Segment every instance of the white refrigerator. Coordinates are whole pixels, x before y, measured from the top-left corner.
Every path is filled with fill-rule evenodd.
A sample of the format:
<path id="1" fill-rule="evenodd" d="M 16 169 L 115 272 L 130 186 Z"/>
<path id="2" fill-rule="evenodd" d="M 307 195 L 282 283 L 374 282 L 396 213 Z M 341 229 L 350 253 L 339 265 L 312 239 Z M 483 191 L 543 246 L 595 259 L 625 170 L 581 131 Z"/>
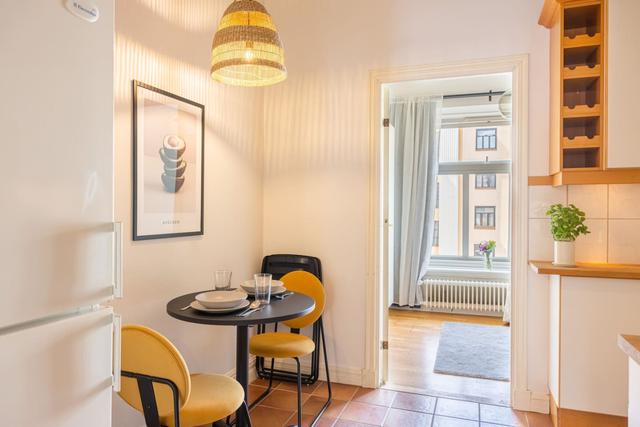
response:
<path id="1" fill-rule="evenodd" d="M 114 224 L 113 144 L 114 0 L 0 0 L 0 219 L 0 418 L 2 426 L 21 427 L 111 427 L 112 384 L 117 385 L 117 370 L 118 318 L 106 304 L 121 292 L 121 235 L 118 224 Z"/>

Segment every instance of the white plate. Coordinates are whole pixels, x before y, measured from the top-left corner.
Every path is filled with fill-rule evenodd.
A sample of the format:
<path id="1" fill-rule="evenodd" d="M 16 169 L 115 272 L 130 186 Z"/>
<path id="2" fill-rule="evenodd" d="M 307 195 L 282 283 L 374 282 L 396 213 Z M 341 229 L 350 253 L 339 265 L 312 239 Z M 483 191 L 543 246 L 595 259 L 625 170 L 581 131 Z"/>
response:
<path id="1" fill-rule="evenodd" d="M 245 299 L 238 305 L 234 307 L 226 308 L 221 308 L 213 309 L 207 308 L 203 306 L 197 301 L 193 301 L 190 305 L 193 309 L 201 312 L 210 313 L 214 313 L 218 314 L 227 313 L 240 310 L 249 306 L 250 302 Z"/>
<path id="2" fill-rule="evenodd" d="M 201 305 L 207 308 L 219 309 L 220 308 L 231 308 L 237 306 L 242 301 L 247 299 L 247 295 L 244 291 L 237 289 L 233 290 L 225 291 L 211 291 L 198 294 L 195 298 Z"/>
<path id="3" fill-rule="evenodd" d="M 271 292 L 271 296 L 281 295 L 282 294 L 288 291 L 287 290 L 287 289 L 283 287 L 279 287 L 275 288 L 272 287 Z M 249 296 L 253 296 L 255 295 L 255 291 L 253 290 L 249 292 L 247 292 Z"/>
<path id="4" fill-rule="evenodd" d="M 288 290 L 283 286 L 272 286 L 271 291 L 271 295 L 279 295 L 286 292 Z M 256 295 L 255 294 L 255 289 L 253 288 L 245 287 L 241 285 L 242 286 L 244 291 L 250 296 Z"/>
<path id="5" fill-rule="evenodd" d="M 286 289 L 283 282 L 278 280 L 272 280 L 272 295 L 282 293 L 286 291 Z M 254 280 L 247 280 L 240 285 L 243 290 L 248 293 L 251 294 L 255 293 L 255 284 Z"/>

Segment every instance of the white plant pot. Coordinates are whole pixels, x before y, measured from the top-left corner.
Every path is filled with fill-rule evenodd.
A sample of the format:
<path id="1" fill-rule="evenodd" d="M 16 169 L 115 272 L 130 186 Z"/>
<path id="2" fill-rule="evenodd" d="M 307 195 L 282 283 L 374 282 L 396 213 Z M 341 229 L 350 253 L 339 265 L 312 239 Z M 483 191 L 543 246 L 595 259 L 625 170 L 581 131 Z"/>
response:
<path id="1" fill-rule="evenodd" d="M 572 267 L 576 267 L 575 260 L 575 241 L 554 241 L 554 259 L 553 264 L 559 266 Z"/>

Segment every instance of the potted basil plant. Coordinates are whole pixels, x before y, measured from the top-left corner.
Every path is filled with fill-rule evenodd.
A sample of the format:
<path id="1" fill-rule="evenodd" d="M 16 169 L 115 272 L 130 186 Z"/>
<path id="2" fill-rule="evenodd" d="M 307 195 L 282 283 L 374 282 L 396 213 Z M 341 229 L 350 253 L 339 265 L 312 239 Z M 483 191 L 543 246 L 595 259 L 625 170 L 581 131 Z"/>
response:
<path id="1" fill-rule="evenodd" d="M 554 239 L 554 265 L 570 267 L 575 266 L 575 241 L 578 236 L 591 233 L 588 228 L 584 223 L 586 218 L 584 212 L 572 204 L 565 206 L 561 204 L 553 204 L 545 214 L 551 218 L 551 232 Z"/>

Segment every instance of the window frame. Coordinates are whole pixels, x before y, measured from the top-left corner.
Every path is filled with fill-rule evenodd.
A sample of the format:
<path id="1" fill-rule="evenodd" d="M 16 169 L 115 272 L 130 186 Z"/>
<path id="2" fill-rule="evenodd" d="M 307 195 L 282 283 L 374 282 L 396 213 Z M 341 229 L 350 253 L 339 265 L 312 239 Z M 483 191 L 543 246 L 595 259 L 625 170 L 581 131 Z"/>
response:
<path id="1" fill-rule="evenodd" d="M 458 264 L 462 266 L 469 265 L 474 265 L 478 266 L 482 265 L 482 257 L 467 255 L 469 244 L 469 205 L 470 175 L 485 174 L 489 173 L 494 174 L 506 174 L 509 178 L 509 187 L 511 184 L 512 173 L 510 160 L 498 160 L 496 161 L 477 161 L 445 162 L 439 163 L 438 175 L 458 175 L 462 176 L 462 182 L 463 194 L 461 203 L 463 208 L 462 221 L 462 246 L 464 250 L 462 255 L 431 255 L 434 268 L 440 265 L 446 265 L 448 269 L 453 265 Z M 504 257 L 492 257 L 494 261 L 510 266 L 512 247 L 512 243 L 510 238 L 507 249 L 508 256 Z M 509 209 L 508 227 L 511 231 L 512 220 L 511 215 L 511 209 Z M 509 207 L 512 203 L 511 194 L 509 191 Z"/>
<path id="2" fill-rule="evenodd" d="M 479 254 L 479 248 L 480 244 L 479 243 L 475 243 L 474 246 L 474 251 L 473 249 L 474 255 L 475 256 L 481 256 L 481 254 Z"/>
<path id="3" fill-rule="evenodd" d="M 432 242 L 433 240 L 432 246 L 435 247 L 439 247 L 439 227 L 440 221 L 438 220 L 434 220 L 434 224 L 433 237 Z"/>
<path id="4" fill-rule="evenodd" d="M 478 206 L 474 206 L 474 229 L 479 230 L 495 230 L 496 228 L 497 217 L 496 206 L 482 205 Z M 487 215 L 487 219 L 486 223 L 489 225 L 482 225 L 482 220 L 478 224 L 478 215 Z M 489 212 L 478 212 L 479 209 L 489 210 Z M 494 221 L 489 221 L 492 215 Z"/>
<path id="5" fill-rule="evenodd" d="M 475 151 L 497 151 L 497 147 L 498 145 L 497 141 L 498 137 L 497 127 L 490 128 L 476 128 L 476 136 Z M 484 131 L 493 131 L 495 135 L 484 135 L 480 136 L 479 133 Z M 485 148 L 484 140 L 485 136 L 489 138 L 489 143 L 487 148 Z M 479 137 L 482 138 L 482 141 L 479 148 Z M 491 139 L 493 136 L 493 146 L 491 143 Z"/>
<path id="6" fill-rule="evenodd" d="M 475 177 L 476 177 L 475 182 L 475 189 L 478 190 L 493 190 L 497 189 L 497 175 L 494 173 L 483 173 L 481 174 L 476 174 Z M 490 185 L 484 186 L 484 181 L 482 177 L 493 177 L 493 181 L 491 183 L 491 179 L 488 179 L 487 182 Z M 481 178 L 480 181 L 480 186 L 478 186 L 478 178 Z"/>

